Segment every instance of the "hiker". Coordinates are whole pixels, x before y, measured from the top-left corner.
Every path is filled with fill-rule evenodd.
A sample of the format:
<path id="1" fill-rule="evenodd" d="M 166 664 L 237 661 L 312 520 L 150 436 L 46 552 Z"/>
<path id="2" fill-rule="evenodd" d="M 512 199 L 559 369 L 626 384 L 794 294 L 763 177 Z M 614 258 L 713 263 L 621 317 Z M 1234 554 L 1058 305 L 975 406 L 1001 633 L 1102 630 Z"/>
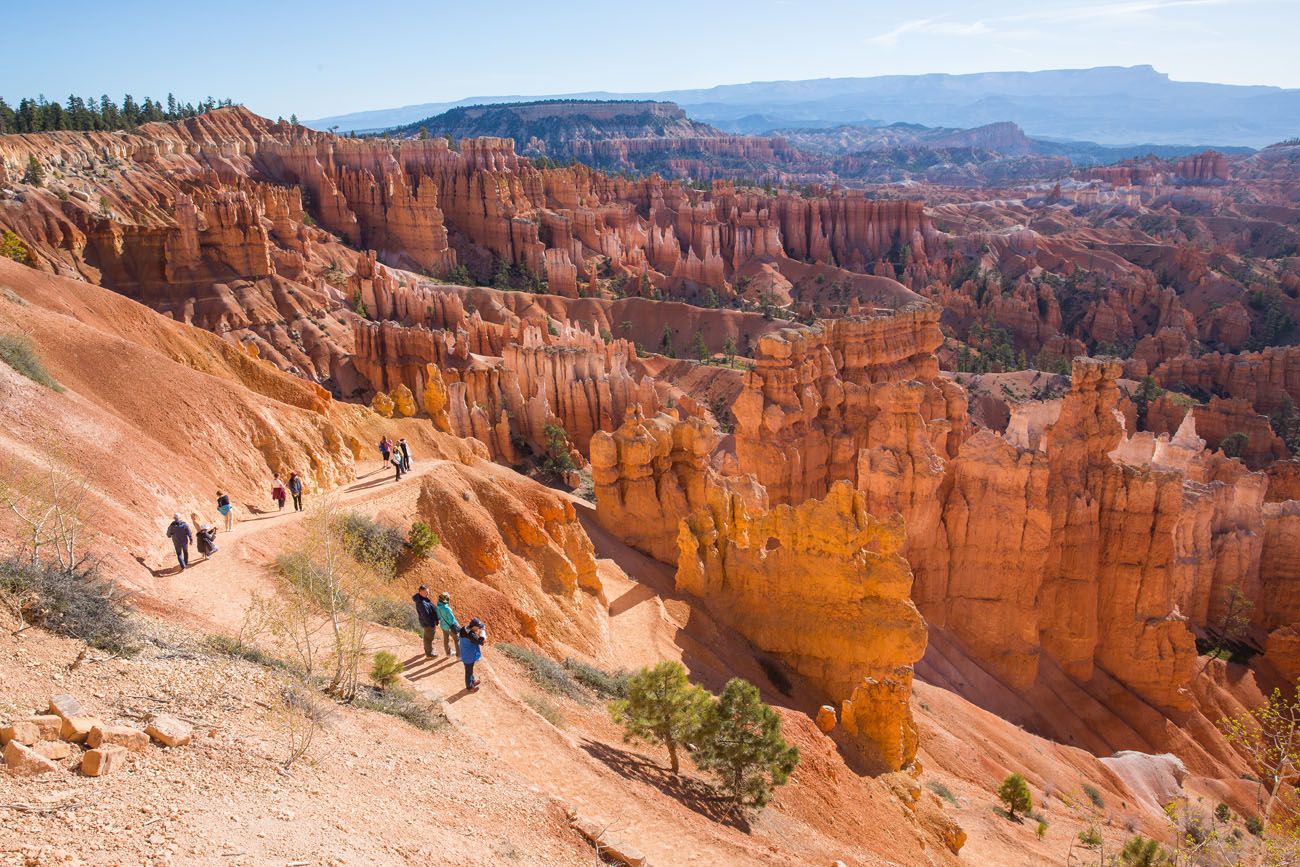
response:
<path id="1" fill-rule="evenodd" d="M 395 481 L 400 481 L 401 478 L 404 471 L 404 463 L 399 451 L 393 451 L 391 459 L 391 463 L 395 470 Z"/>
<path id="2" fill-rule="evenodd" d="M 460 657 L 458 637 L 460 626 L 450 604 L 450 594 L 446 592 L 440 592 L 436 609 L 438 621 L 442 631 L 444 654 L 451 657 L 454 648 L 456 657 Z"/>
<path id="3" fill-rule="evenodd" d="M 479 618 L 473 618 L 467 627 L 461 628 L 459 632 L 459 652 L 460 658 L 465 667 L 465 677 L 466 691 L 477 692 L 482 681 L 474 677 L 473 671 L 476 662 L 482 657 L 482 647 L 486 641 L 486 633 L 485 626 Z"/>
<path id="4" fill-rule="evenodd" d="M 402 459 L 403 471 L 409 473 L 411 470 L 411 462 L 409 446 L 405 438 L 401 438 L 398 443 L 397 450 L 400 454 Z"/>
<path id="5" fill-rule="evenodd" d="M 188 567 L 189 559 L 189 545 L 193 538 L 193 534 L 189 525 L 184 521 L 179 513 L 175 513 L 165 533 L 173 542 L 177 559 L 182 571 Z"/>
<path id="6" fill-rule="evenodd" d="M 390 458 L 390 445 L 387 437 L 385 434 L 377 445 L 384 463 L 388 462 Z"/>
<path id="7" fill-rule="evenodd" d="M 302 497 L 304 486 L 301 478 L 296 472 L 292 472 L 288 484 L 288 490 L 292 497 L 295 511 L 303 511 L 302 501 Z"/>
<path id="8" fill-rule="evenodd" d="M 274 479 L 272 485 L 271 494 L 272 498 L 277 504 L 279 512 L 283 510 L 287 496 L 286 490 L 283 483 L 277 474 Z"/>
<path id="9" fill-rule="evenodd" d="M 422 631 L 422 635 L 425 658 L 436 658 L 433 647 L 439 620 L 439 615 L 430 596 L 427 585 L 421 584 L 412 598 L 416 608 L 417 615 Z"/>
<path id="10" fill-rule="evenodd" d="M 229 496 L 220 490 L 217 490 L 217 510 L 225 519 L 225 529 L 227 533 L 233 531 L 234 518 L 233 514 L 234 508 Z"/>
<path id="11" fill-rule="evenodd" d="M 200 527 L 197 533 L 197 546 L 198 552 L 207 558 L 219 550 L 215 540 L 216 540 L 217 531 L 215 526 Z"/>

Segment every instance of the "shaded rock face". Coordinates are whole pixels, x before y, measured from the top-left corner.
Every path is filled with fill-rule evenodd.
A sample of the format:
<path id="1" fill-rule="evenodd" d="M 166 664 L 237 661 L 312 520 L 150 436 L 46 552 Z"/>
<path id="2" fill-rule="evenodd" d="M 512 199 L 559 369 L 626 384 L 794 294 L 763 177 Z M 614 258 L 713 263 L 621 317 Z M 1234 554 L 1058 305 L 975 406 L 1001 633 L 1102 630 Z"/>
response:
<path id="1" fill-rule="evenodd" d="M 1197 389 L 1205 393 L 1246 400 L 1260 413 L 1270 414 L 1280 409 L 1287 399 L 1300 404 L 1300 346 L 1278 346 L 1255 352 L 1232 354 L 1208 353 L 1199 357 L 1185 355 L 1170 359 L 1156 367 L 1152 374 L 1160 385 L 1168 388 Z"/>
<path id="2" fill-rule="evenodd" d="M 911 576 L 907 563 L 898 553 L 904 539 L 900 519 L 882 523 L 866 512 L 864 494 L 839 481 L 824 499 L 808 500 L 798 506 L 750 509 L 743 498 L 719 486 L 710 486 L 706 505 L 682 522 L 678 537 L 677 589 L 700 597 L 713 615 L 746 636 L 756 647 L 774 654 L 844 704 L 843 723 L 880 770 L 896 770 L 912 762 L 916 751 L 916 730 L 910 714 L 911 664 L 922 657 L 926 642 L 925 625 L 910 598 Z"/>

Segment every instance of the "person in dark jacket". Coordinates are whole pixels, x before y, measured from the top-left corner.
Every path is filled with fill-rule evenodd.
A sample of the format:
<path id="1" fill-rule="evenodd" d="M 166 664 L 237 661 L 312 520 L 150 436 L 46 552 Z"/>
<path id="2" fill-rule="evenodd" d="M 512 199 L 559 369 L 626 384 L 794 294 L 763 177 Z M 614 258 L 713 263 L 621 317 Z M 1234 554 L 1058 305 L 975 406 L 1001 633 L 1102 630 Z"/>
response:
<path id="1" fill-rule="evenodd" d="M 474 677 L 474 665 L 482 656 L 482 647 L 486 641 L 486 631 L 483 622 L 478 618 L 473 618 L 468 625 L 460 630 L 459 641 L 460 658 L 465 667 L 465 682 L 467 691 L 476 692 L 479 688 L 481 681 Z"/>
<path id="2" fill-rule="evenodd" d="M 196 535 L 197 549 L 200 554 L 207 558 L 219 550 L 216 541 L 217 529 L 213 526 L 200 527 Z"/>
<path id="3" fill-rule="evenodd" d="M 303 511 L 302 498 L 304 487 L 302 479 L 296 472 L 292 472 L 288 484 L 288 488 L 293 500 L 295 511 Z"/>
<path id="4" fill-rule="evenodd" d="M 177 512 L 173 517 L 173 520 L 166 530 L 166 534 L 173 542 L 177 559 L 181 569 L 187 569 L 189 562 L 189 545 L 193 539 L 193 533 L 189 525 L 181 517 Z"/>
<path id="5" fill-rule="evenodd" d="M 417 615 L 422 631 L 424 654 L 426 658 L 436 658 L 434 651 L 434 640 L 436 636 L 439 619 L 434 602 L 430 597 L 428 586 L 422 583 L 412 598 L 416 608 Z"/>
<path id="6" fill-rule="evenodd" d="M 397 448 L 398 453 L 401 455 L 403 472 L 411 472 L 411 460 L 409 444 L 405 438 L 400 438 Z"/>

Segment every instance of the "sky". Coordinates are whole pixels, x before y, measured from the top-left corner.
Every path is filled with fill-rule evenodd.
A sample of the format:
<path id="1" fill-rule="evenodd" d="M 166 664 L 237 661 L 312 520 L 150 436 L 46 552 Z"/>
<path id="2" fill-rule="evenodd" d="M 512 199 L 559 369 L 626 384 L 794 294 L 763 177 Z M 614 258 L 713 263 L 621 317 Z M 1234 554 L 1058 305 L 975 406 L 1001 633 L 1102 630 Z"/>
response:
<path id="1" fill-rule="evenodd" d="M 6 31 L 31 37 L 7 40 L 0 56 L 0 93 L 13 105 L 23 95 L 65 99 L 69 93 L 165 97 L 170 91 L 183 101 L 229 97 L 264 115 L 307 119 L 362 110 L 493 95 L 535 95 L 598 90 L 629 92 L 692 88 L 755 81 L 873 75 L 1056 69 L 1148 64 L 1178 80 L 1300 87 L 1294 35 L 1300 31 L 1300 0 L 928 0 L 911 3 L 881 0 L 658 0 L 632 3 L 615 0 L 552 0 L 548 2 L 357 0 L 225 0 L 219 3 L 60 0 L 56 19 L 45 2 L 5 2 Z"/>

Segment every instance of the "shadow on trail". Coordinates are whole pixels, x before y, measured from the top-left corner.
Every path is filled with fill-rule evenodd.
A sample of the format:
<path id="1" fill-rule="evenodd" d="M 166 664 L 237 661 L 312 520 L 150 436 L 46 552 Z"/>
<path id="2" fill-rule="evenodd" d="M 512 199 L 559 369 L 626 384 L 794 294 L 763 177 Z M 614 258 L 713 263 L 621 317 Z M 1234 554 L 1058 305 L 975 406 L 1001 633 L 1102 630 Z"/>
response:
<path id="1" fill-rule="evenodd" d="M 421 655 L 421 662 L 406 667 L 404 676 L 409 681 L 418 681 L 426 678 L 438 672 L 449 668 L 459 661 L 454 658 L 442 657 L 435 659 L 425 660 Z"/>
<path id="2" fill-rule="evenodd" d="M 150 572 L 151 576 L 156 578 L 173 576 L 179 574 L 183 571 L 179 564 L 171 566 L 154 569 L 148 565 L 143 556 L 137 555 L 133 555 L 134 559 L 143 567 Z M 191 562 L 191 567 L 195 564 Z"/>
<path id="3" fill-rule="evenodd" d="M 652 786 L 708 819 L 749 834 L 750 826 L 744 817 L 734 808 L 730 799 L 720 795 L 709 785 L 689 777 L 676 775 L 669 770 L 636 754 L 587 738 L 582 738 L 581 748 L 624 778 Z"/>
<path id="4" fill-rule="evenodd" d="M 386 475 L 370 481 L 354 483 L 346 489 L 347 493 L 374 488 L 387 484 L 394 483 L 395 480 L 390 476 Z"/>

